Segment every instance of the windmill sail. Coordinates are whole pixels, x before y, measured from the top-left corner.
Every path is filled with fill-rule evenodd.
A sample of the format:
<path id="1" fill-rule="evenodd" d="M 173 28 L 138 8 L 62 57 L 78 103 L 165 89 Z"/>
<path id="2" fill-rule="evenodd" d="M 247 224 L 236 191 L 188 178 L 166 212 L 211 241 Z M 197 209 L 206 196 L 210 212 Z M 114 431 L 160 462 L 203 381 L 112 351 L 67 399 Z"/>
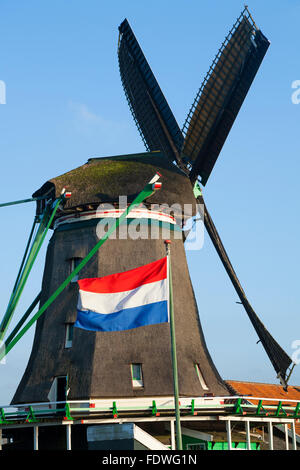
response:
<path id="1" fill-rule="evenodd" d="M 233 124 L 267 50 L 269 46 L 269 42 L 254 23 L 247 9 L 245 9 L 236 22 L 219 51 L 197 94 L 183 127 L 183 133 L 185 137 L 182 153 L 191 170 L 191 180 L 195 181 L 199 175 L 204 186 L 209 177 L 231 128 Z"/>
<path id="2" fill-rule="evenodd" d="M 189 177 L 193 184 L 200 175 L 202 184 L 205 185 L 231 128 L 269 46 L 269 42 L 255 24 L 246 6 L 219 51 L 198 93 L 181 132 L 173 114 L 126 19 L 119 27 L 120 33 L 118 55 L 121 78 L 126 97 L 135 122 L 148 151 L 161 150 L 169 159 L 177 164 Z M 290 358 L 274 339 L 257 316 L 246 297 L 206 207 L 204 213 L 204 223 L 218 254 L 255 329 L 284 387 L 287 387 L 287 371 L 292 362 Z"/>
<path id="3" fill-rule="evenodd" d="M 118 51 L 119 66 L 121 78 L 126 97 L 135 122 L 137 126 L 147 150 L 152 151 L 161 150 L 171 161 L 175 161 L 180 165 L 181 161 L 180 156 L 180 152 L 183 142 L 183 137 L 180 129 L 169 106 L 139 45 L 126 18 L 121 24 L 119 28 L 120 35 Z"/>
<path id="4" fill-rule="evenodd" d="M 285 388 L 287 388 L 288 374 L 288 370 L 292 364 L 292 360 L 275 340 L 263 324 L 251 306 L 241 285 L 224 247 L 216 228 L 208 211 L 202 196 L 198 196 L 197 200 L 203 209 L 203 214 L 202 214 L 205 226 L 215 248 L 219 256 L 226 271 L 229 276 L 236 291 L 261 342 L 276 372 L 278 377 Z"/>

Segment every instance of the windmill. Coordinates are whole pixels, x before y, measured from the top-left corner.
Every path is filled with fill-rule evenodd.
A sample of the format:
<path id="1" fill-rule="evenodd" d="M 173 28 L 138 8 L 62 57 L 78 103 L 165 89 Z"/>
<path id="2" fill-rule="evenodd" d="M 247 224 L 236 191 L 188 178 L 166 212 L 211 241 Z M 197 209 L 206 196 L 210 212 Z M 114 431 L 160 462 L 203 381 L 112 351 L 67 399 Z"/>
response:
<path id="1" fill-rule="evenodd" d="M 182 235 L 182 226 L 197 213 L 197 202 L 202 205 L 204 222 L 209 234 L 260 339 L 282 383 L 286 388 L 291 360 L 268 332 L 251 307 L 238 280 L 203 200 L 200 184 L 205 185 L 243 101 L 269 45 L 268 41 L 257 27 L 246 7 L 239 17 L 220 49 L 198 93 L 181 131 L 126 19 L 120 26 L 118 53 L 120 71 L 125 93 L 136 124 L 146 146 L 146 153 L 89 159 L 84 165 L 47 181 L 32 197 L 37 203 L 36 221 L 41 221 L 42 229 L 38 229 L 38 248 L 45 228 L 53 228 L 53 234 L 48 247 L 41 292 L 26 313 L 23 322 L 40 300 L 42 308 L 28 323 L 29 327 L 37 320 L 33 348 L 24 374 L 13 399 L 14 404 L 54 401 L 123 397 L 130 398 L 153 397 L 168 397 L 173 395 L 169 329 L 166 324 L 153 325 L 120 332 L 97 332 L 74 329 L 78 289 L 75 274 L 84 277 L 101 277 L 135 268 L 164 257 L 166 237 L 172 239 L 174 302 L 180 395 L 188 397 L 210 395 L 227 396 L 229 392 L 210 356 L 201 327 L 196 301 L 189 275 Z M 96 228 L 100 221 L 106 223 L 120 215 L 158 170 L 163 177 L 163 190 L 145 195 L 144 207 L 128 213 L 127 226 L 134 229 L 139 225 L 148 227 L 153 222 L 158 236 L 147 238 L 122 237 L 120 226 L 116 238 L 108 239 L 101 250 L 96 250 L 98 237 Z M 11 310 L 17 304 L 14 299 L 0 331 L 5 332 L 11 317 Z M 34 255 L 29 254 L 30 267 L 36 256 L 36 238 L 33 243 Z M 189 212 L 183 214 L 176 206 L 189 206 Z M 125 195 L 127 202 L 122 209 L 119 195 Z M 20 337 L 25 327 L 9 344 L 15 343 Z M 83 262 L 92 251 L 93 255 L 83 267 Z M 160 211 L 153 212 L 153 206 L 159 205 Z M 53 291 L 61 294 L 56 298 Z M 25 278 L 28 271 L 25 264 Z"/>
<path id="2" fill-rule="evenodd" d="M 189 111 L 182 129 L 180 129 L 170 108 L 167 103 L 127 20 L 123 21 L 119 28 L 119 37 L 118 54 L 121 77 L 126 97 L 135 122 L 147 150 L 151 151 L 159 149 L 187 175 L 194 187 L 195 197 L 202 208 L 202 215 L 206 229 L 247 314 L 277 374 L 278 378 L 285 389 L 293 368 L 291 359 L 270 334 L 253 310 L 239 281 L 204 201 L 200 184 L 205 186 L 244 100 L 270 44 L 267 39 L 256 25 L 246 5 L 242 12 L 217 53 Z"/>

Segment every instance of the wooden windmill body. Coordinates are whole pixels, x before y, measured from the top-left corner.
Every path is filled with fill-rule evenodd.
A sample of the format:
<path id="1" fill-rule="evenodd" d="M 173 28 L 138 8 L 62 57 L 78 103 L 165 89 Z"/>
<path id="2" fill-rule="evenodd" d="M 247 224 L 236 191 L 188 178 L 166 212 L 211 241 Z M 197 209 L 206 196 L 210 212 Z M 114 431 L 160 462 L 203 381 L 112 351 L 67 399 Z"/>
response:
<path id="1" fill-rule="evenodd" d="M 172 372 L 169 324 L 147 326 L 123 332 L 94 332 L 74 328 L 72 347 L 66 345 L 66 328 L 75 322 L 78 291 L 77 283 L 71 283 L 64 292 L 52 305 L 38 323 L 32 351 L 28 366 L 14 398 L 14 402 L 29 402 L 46 401 L 54 379 L 58 377 L 67 377 L 69 393 L 67 398 L 73 400 L 109 397 L 172 396 Z M 174 203 L 189 207 L 195 214 L 195 200 L 189 180 L 159 152 L 94 160 L 81 167 L 49 182 L 42 188 L 39 194 L 50 189 L 58 194 L 66 183 L 72 188 L 72 197 L 56 222 L 56 226 L 48 248 L 43 284 L 43 303 L 68 275 L 72 259 L 82 259 L 97 241 L 97 225 L 102 219 L 93 217 L 97 209 L 101 212 L 101 205 L 108 202 L 118 204 L 119 196 L 122 192 L 130 198 L 143 187 L 145 181 L 157 170 L 162 174 L 164 185 L 161 191 L 148 199 L 145 206 L 167 204 L 171 207 Z M 182 236 L 178 237 L 180 222 L 177 217 L 177 225 L 151 219 L 151 226 L 146 218 L 138 220 L 149 229 L 149 239 L 133 239 L 129 237 L 120 240 L 118 231 L 115 239 L 110 239 L 80 274 L 80 278 L 99 277 L 139 267 L 165 256 L 164 240 L 171 237 L 172 243 L 174 302 L 176 320 L 180 394 L 188 396 L 202 396 L 209 391 L 219 395 L 228 394 L 227 390 L 214 366 L 207 350 L 199 319 L 196 301 L 189 275 Z M 143 387 L 135 387 L 132 381 L 131 364 L 142 364 Z M 195 365 L 200 366 L 205 382 L 202 388 Z M 150 229 L 155 224 L 157 238 L 151 239 Z M 96 207 L 87 211 L 87 203 Z M 128 219 L 128 229 L 133 219 Z M 96 175 L 95 184 L 90 181 Z M 167 219 L 166 213 L 160 217 Z"/>
<path id="2" fill-rule="evenodd" d="M 201 196 L 192 191 L 197 180 L 205 185 L 237 114 L 269 45 L 268 41 L 254 23 L 248 11 L 244 10 L 226 39 L 201 87 L 189 114 L 182 134 L 126 19 L 121 25 L 118 55 L 122 81 L 129 105 L 148 152 L 143 154 L 91 159 L 84 165 L 47 182 L 35 195 L 56 198 L 64 186 L 72 191 L 72 197 L 56 217 L 47 253 L 42 289 L 42 304 L 62 282 L 79 259 L 83 259 L 98 240 L 97 225 L 104 219 L 103 212 L 106 204 L 111 204 L 115 211 L 120 210 L 119 197 L 126 196 L 129 203 L 156 171 L 162 174 L 163 189 L 145 201 L 144 212 L 138 222 L 145 226 L 155 225 L 156 237 L 120 237 L 118 231 L 115 239 L 109 239 L 80 273 L 80 278 L 105 276 L 141 266 L 163 257 L 165 253 L 164 241 L 166 237 L 172 240 L 174 303 L 180 396 L 228 395 L 229 391 L 216 369 L 206 346 L 186 259 L 182 229 L 187 220 L 197 214 L 196 202 L 202 204 L 202 216 L 223 263 L 274 366 L 281 379 L 285 380 L 289 359 L 267 331 L 250 306 L 238 281 Z M 172 375 L 169 324 L 152 325 L 121 332 L 94 332 L 71 328 L 75 321 L 78 290 L 77 283 L 71 283 L 38 321 L 31 355 L 26 370 L 13 399 L 13 403 L 41 402 L 51 398 L 76 400 L 111 397 L 141 397 L 172 396 Z M 135 382 L 132 372 L 134 366 L 139 366 L 141 375 L 140 380 Z M 149 215 L 157 205 L 161 208 L 156 215 Z M 127 228 L 133 219 L 128 218 Z M 62 389 L 59 379 L 64 380 Z M 187 210 L 181 212 L 176 206 Z"/>

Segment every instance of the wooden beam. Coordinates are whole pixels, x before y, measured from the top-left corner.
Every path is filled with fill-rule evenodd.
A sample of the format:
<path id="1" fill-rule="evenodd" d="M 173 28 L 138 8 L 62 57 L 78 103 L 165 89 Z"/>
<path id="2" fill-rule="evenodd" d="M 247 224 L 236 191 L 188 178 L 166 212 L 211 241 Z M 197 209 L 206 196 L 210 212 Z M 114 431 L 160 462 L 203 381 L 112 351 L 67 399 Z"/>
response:
<path id="1" fill-rule="evenodd" d="M 175 436 L 175 429 L 174 420 L 171 420 L 170 422 L 171 438 L 171 449 L 174 450 L 176 449 Z"/>
<path id="2" fill-rule="evenodd" d="M 71 425 L 69 424 L 67 425 L 66 426 L 66 438 L 67 450 L 71 450 Z"/>
<path id="3" fill-rule="evenodd" d="M 231 421 L 229 420 L 227 420 L 226 423 L 227 438 L 228 446 L 228 450 L 232 450 L 232 446 L 231 431 Z"/>
<path id="4" fill-rule="evenodd" d="M 295 427 L 295 421 L 293 421 L 291 425 L 292 437 L 292 448 L 293 450 L 297 450 L 296 432 Z"/>
<path id="5" fill-rule="evenodd" d="M 33 446 L 35 451 L 39 450 L 39 440 L 38 442 L 39 429 L 37 425 L 36 424 L 33 428 Z"/>
<path id="6" fill-rule="evenodd" d="M 268 432 L 269 444 L 269 448 L 270 450 L 274 450 L 273 439 L 273 428 L 272 421 L 269 421 L 268 424 Z"/>
<path id="7" fill-rule="evenodd" d="M 246 433 L 246 438 L 247 450 L 251 450 L 251 444 L 250 427 L 250 421 L 246 421 L 245 423 Z"/>
<path id="8" fill-rule="evenodd" d="M 263 417 L 264 416 L 259 417 L 254 415 L 252 416 L 239 416 L 233 415 L 228 417 L 226 416 L 222 416 L 222 415 L 218 417 L 219 421 L 226 421 L 226 420 L 246 422 L 246 421 L 264 423 L 272 422 L 273 423 L 285 424 L 286 423 L 290 424 L 295 420 L 291 419 L 282 417 L 283 418 L 279 418 L 273 417 L 275 418 Z"/>

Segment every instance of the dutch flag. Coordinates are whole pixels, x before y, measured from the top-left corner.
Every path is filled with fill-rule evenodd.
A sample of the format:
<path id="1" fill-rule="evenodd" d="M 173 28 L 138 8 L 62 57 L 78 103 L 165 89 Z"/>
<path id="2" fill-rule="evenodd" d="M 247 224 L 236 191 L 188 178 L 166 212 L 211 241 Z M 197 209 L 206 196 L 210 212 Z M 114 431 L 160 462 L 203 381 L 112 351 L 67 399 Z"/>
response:
<path id="1" fill-rule="evenodd" d="M 98 331 L 118 331 L 127 330 L 147 325 L 169 322 L 168 303 L 169 294 L 168 273 L 168 259 L 165 257 L 159 260 L 135 269 L 99 278 L 90 278 L 79 280 L 79 294 L 77 310 L 77 319 L 74 326 L 87 330 Z"/>

